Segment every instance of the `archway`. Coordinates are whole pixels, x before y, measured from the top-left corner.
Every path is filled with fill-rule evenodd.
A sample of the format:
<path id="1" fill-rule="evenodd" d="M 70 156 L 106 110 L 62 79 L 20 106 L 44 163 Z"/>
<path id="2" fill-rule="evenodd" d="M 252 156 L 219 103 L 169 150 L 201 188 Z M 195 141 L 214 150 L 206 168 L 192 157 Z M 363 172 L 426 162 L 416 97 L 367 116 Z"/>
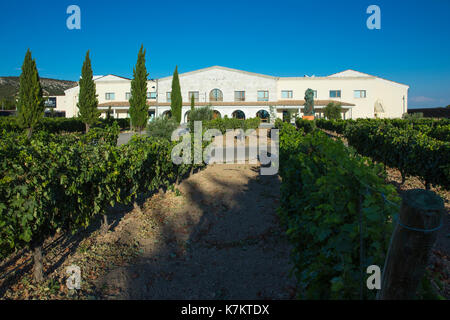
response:
<path id="1" fill-rule="evenodd" d="M 223 94 L 221 90 L 219 89 L 214 89 L 210 91 L 210 93 L 209 97 L 210 101 L 223 101 Z"/>
<path id="2" fill-rule="evenodd" d="M 167 110 L 169 111 L 165 111 L 162 113 L 162 117 L 167 118 L 171 118 L 172 116 L 171 111 Z"/>
<path id="3" fill-rule="evenodd" d="M 221 118 L 221 113 L 219 111 L 215 110 L 213 110 L 213 119 Z"/>
<path id="4" fill-rule="evenodd" d="M 268 111 L 264 110 L 259 110 L 256 114 L 257 117 L 261 119 L 262 122 L 269 122 L 270 120 L 270 115 Z"/>
<path id="5" fill-rule="evenodd" d="M 245 115 L 243 111 L 239 110 L 237 110 L 232 113 L 232 117 L 238 119 L 245 119 Z"/>

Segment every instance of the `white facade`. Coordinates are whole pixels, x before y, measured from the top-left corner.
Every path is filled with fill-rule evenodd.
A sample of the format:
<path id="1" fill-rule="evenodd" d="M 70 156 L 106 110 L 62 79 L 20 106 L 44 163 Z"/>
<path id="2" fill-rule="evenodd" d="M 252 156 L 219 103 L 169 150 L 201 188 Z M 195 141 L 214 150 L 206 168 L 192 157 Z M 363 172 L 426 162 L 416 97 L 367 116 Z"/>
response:
<path id="1" fill-rule="evenodd" d="M 200 106 L 210 105 L 222 116 L 232 117 L 234 112 L 238 110 L 242 111 L 246 118 L 252 118 L 257 116 L 258 111 L 264 110 L 270 113 L 270 107 L 275 108 L 277 117 L 282 117 L 283 113 L 290 109 L 301 112 L 304 102 L 305 91 L 310 88 L 316 91 L 315 104 L 316 116 L 322 116 L 321 110 L 330 102 L 338 102 L 342 104 L 345 118 L 372 118 L 376 117 L 399 118 L 407 112 L 408 92 L 409 86 L 351 70 L 347 70 L 339 73 L 324 77 L 277 77 L 247 72 L 218 66 L 207 68 L 185 73 L 179 75 L 183 102 L 182 121 L 186 121 L 186 114 L 190 109 L 190 94 L 193 93 L 197 98 L 195 105 Z M 110 106 L 115 118 L 127 118 L 129 105 L 128 100 L 132 80 L 113 75 L 94 77 L 99 101 L 99 108 L 105 112 Z M 167 77 L 152 81 L 148 80 L 149 103 L 149 112 L 158 116 L 170 110 L 170 100 L 167 98 L 171 91 L 172 77 Z M 65 112 L 67 117 L 76 116 L 78 112 L 77 103 L 79 90 L 78 86 L 65 91 L 65 96 L 58 96 L 56 110 Z M 245 99 L 237 99 L 236 95 L 242 98 L 242 91 Z"/>

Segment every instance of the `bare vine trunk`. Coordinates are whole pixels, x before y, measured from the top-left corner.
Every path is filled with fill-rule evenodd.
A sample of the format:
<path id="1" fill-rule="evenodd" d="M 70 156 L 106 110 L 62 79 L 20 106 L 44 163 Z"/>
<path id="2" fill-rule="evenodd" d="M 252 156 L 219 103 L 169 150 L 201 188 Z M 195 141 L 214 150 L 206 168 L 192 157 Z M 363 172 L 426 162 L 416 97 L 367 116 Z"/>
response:
<path id="1" fill-rule="evenodd" d="M 41 244 L 39 245 L 34 245 L 33 250 L 33 261 L 34 259 L 33 275 L 34 281 L 39 284 L 43 282 L 44 281 L 43 270 L 43 259 L 42 250 L 42 246 Z"/>
<path id="2" fill-rule="evenodd" d="M 103 219 L 101 227 L 101 231 L 104 235 L 105 234 L 109 231 L 109 227 L 108 223 L 107 216 L 106 214 L 103 214 Z"/>

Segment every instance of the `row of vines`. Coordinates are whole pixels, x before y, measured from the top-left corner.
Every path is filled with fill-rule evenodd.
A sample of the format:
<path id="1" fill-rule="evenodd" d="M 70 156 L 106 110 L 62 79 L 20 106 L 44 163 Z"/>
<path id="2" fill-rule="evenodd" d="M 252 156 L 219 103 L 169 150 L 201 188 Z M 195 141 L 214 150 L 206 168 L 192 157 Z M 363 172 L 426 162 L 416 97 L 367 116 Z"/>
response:
<path id="1" fill-rule="evenodd" d="M 362 271 L 370 265 L 383 265 L 393 227 L 392 220 L 397 213 L 400 200 L 394 186 L 385 183 L 385 172 L 383 166 L 375 163 L 370 159 L 359 155 L 352 148 L 348 148 L 340 141 L 332 140 L 319 130 L 315 130 L 308 133 L 289 124 L 277 121 L 276 125 L 280 130 L 280 173 L 282 180 L 279 215 L 293 246 L 292 257 L 295 273 L 300 289 L 301 298 L 310 299 L 375 299 L 375 293 L 367 289 Z M 390 201 L 390 204 L 384 200 L 383 196 Z"/>
<path id="2" fill-rule="evenodd" d="M 29 140 L 22 134 L 3 131 L 0 137 L 0 259 L 21 248 L 40 248 L 47 237 L 59 231 L 74 233 L 82 228 L 86 228 L 96 216 L 105 214 L 108 207 L 120 203 L 130 203 L 139 194 L 170 186 L 194 167 L 202 166 L 187 164 L 175 165 L 171 159 L 171 151 L 176 143 L 163 139 L 135 136 L 128 144 L 116 146 L 119 129 L 118 124 L 103 129 L 97 128 L 92 129 L 86 134 L 67 134 L 63 135 L 39 131 Z"/>
<path id="3" fill-rule="evenodd" d="M 81 119 L 75 118 L 42 118 L 38 123 L 34 129 L 34 131 L 45 131 L 50 133 L 73 132 L 85 132 L 85 125 Z M 15 116 L 11 116 L 9 117 L 0 117 L 0 133 L 4 130 L 8 132 L 22 132 L 23 128 L 20 127 Z M 121 129 L 130 129 L 130 119 L 123 119 L 99 119 L 95 127 L 104 128 L 112 122 L 117 122 L 117 123 Z"/>
<path id="4" fill-rule="evenodd" d="M 326 130 L 333 131 L 339 134 L 343 134 L 348 126 L 364 123 L 369 123 L 375 125 L 389 125 L 401 129 L 409 129 L 418 131 L 427 135 L 432 138 L 443 141 L 450 142 L 450 119 L 442 119 L 438 120 L 428 119 L 411 119 L 407 120 L 399 119 L 365 119 L 351 120 L 353 119 L 345 120 L 333 120 L 317 119 L 315 122 L 318 127 Z"/>
<path id="5" fill-rule="evenodd" d="M 432 185 L 438 185 L 448 189 L 450 185 L 450 124 L 444 125 L 447 120 L 433 121 L 429 119 L 420 119 L 415 121 L 394 119 L 390 120 L 349 120 L 335 121 L 317 120 L 316 125 L 321 128 L 343 134 L 349 144 L 361 154 L 370 157 L 377 162 L 381 162 L 388 166 L 398 169 L 401 173 L 403 182 L 409 176 L 416 176 L 422 179 L 427 189 Z"/>

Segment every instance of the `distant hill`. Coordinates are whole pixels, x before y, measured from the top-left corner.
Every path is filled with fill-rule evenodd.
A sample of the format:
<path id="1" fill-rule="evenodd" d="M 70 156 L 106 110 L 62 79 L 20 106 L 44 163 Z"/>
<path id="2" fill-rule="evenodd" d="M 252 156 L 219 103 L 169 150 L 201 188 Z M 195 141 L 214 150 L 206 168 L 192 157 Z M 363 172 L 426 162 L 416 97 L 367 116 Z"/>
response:
<path id="1" fill-rule="evenodd" d="M 77 85 L 77 82 L 65 80 L 61 80 L 45 78 L 41 78 L 40 81 L 45 95 L 51 95 L 49 96 L 58 95 L 64 95 L 64 91 Z M 0 99 L 5 98 L 10 98 L 17 94 L 19 89 L 19 77 L 0 77 Z"/>

